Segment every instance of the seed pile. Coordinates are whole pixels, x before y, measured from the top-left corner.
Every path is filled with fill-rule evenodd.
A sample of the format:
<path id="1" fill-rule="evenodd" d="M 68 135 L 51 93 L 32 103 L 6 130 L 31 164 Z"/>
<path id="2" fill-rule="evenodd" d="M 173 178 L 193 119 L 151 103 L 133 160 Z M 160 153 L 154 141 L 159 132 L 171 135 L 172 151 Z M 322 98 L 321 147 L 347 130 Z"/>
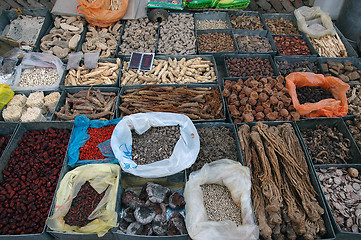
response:
<path id="1" fill-rule="evenodd" d="M 161 87 L 154 85 L 150 85 L 137 89 L 131 89 L 124 91 L 123 95 L 119 96 L 122 102 L 119 107 L 120 113 L 120 117 L 140 112 L 155 112 L 153 111 L 180 113 L 187 115 L 191 120 L 210 119 L 222 119 L 224 118 L 222 98 L 218 89 L 204 88 L 200 87 L 190 88 L 186 86 L 178 87 L 173 86 Z"/>
<path id="2" fill-rule="evenodd" d="M 194 164 L 190 167 L 190 172 L 196 171 L 202 168 L 204 164 L 212 162 L 221 159 L 225 158 L 235 160 L 237 160 L 237 149 L 236 140 L 234 139 L 232 130 L 229 128 L 221 126 L 222 127 L 207 127 L 197 128 L 200 140 L 200 150 L 196 160 Z"/>
<path id="3" fill-rule="evenodd" d="M 359 148 L 361 148 L 361 115 L 356 115 L 356 117 L 352 120 L 347 120 L 345 121 L 351 134 Z"/>
<path id="4" fill-rule="evenodd" d="M 319 204 L 316 198 L 317 194 L 311 184 L 308 167 L 305 156 L 300 143 L 294 130 L 291 124 L 287 123 L 277 126 L 269 126 L 258 121 L 251 130 L 249 125 L 244 124 L 240 126 L 238 134 L 246 166 L 250 168 L 251 172 L 252 188 L 252 198 L 257 222 L 260 229 L 260 236 L 264 239 L 317 239 L 326 234 L 326 228 L 322 217 L 324 210 Z"/>
<path id="5" fill-rule="evenodd" d="M 353 168 L 339 168 L 331 167 L 329 168 L 322 168 L 316 169 L 316 173 L 319 179 L 327 201 L 329 204 L 334 217 L 338 225 L 342 231 L 358 233 L 361 232 L 361 220 L 360 222 L 361 214 L 361 178 L 357 169 Z"/>
<path id="6" fill-rule="evenodd" d="M 90 137 L 88 141 L 86 142 L 84 146 L 79 149 L 79 160 L 105 159 L 103 158 L 105 158 L 103 154 L 102 154 L 97 146 L 101 143 L 106 141 L 110 139 L 112 135 L 115 125 L 110 125 L 112 126 L 107 126 L 99 128 L 88 128 L 88 132 L 87 132 Z"/>
<path id="7" fill-rule="evenodd" d="M 141 135 L 136 134 L 136 132 L 132 130 L 132 158 L 135 163 L 139 165 L 148 164 L 159 161 L 159 160 L 166 159 L 170 157 L 176 144 L 180 137 L 180 131 L 179 126 L 166 126 L 162 127 L 153 127 Z"/>
<path id="8" fill-rule="evenodd" d="M 203 194 L 203 199 L 208 218 L 208 221 L 224 221 L 229 220 L 234 222 L 238 225 L 242 225 L 242 221 L 241 212 L 240 208 L 235 204 L 233 200 L 230 192 L 227 187 L 217 184 L 205 184 L 201 186 Z"/>
<path id="9" fill-rule="evenodd" d="M 81 227 L 85 226 L 92 221 L 88 219 L 89 215 L 94 211 L 105 194 L 105 190 L 100 194 L 92 187 L 88 181 L 82 185 L 76 197 L 72 201 L 71 207 L 68 212 L 64 217 L 65 223 L 71 226 L 77 226 Z"/>
<path id="10" fill-rule="evenodd" d="M 271 19 L 265 18 L 265 21 L 272 35 L 278 35 L 276 34 L 285 35 L 297 35 L 301 34 L 299 32 L 291 20 L 283 19 L 283 17 L 279 18 L 281 19 Z"/>
<path id="11" fill-rule="evenodd" d="M 262 23 L 259 16 L 250 16 L 243 14 L 239 16 L 233 15 L 230 16 L 231 20 L 232 28 L 237 29 L 258 30 L 264 30 L 263 24 Z"/>
<path id="12" fill-rule="evenodd" d="M 350 139 L 346 138 L 336 127 L 329 127 L 325 125 L 318 125 L 313 129 L 301 129 L 301 133 L 307 147 L 311 156 L 312 160 L 314 164 L 344 164 L 351 163 L 352 159 L 350 148 L 351 144 Z"/>
<path id="13" fill-rule="evenodd" d="M 237 42 L 239 50 L 243 52 L 258 52 L 256 53 L 263 52 L 271 52 L 272 48 L 270 43 L 267 37 L 263 37 L 259 35 L 254 35 L 238 34 L 234 36 Z"/>
<path id="14" fill-rule="evenodd" d="M 236 51 L 236 50 L 233 39 L 231 34 L 221 33 L 216 33 L 211 33 L 199 34 L 197 35 L 199 52 L 232 52 Z"/>
<path id="15" fill-rule="evenodd" d="M 228 25 L 226 21 L 222 20 L 198 20 L 197 19 L 196 24 L 197 29 L 228 29 Z"/>
<path id="16" fill-rule="evenodd" d="M 294 72 L 308 72 L 319 73 L 319 71 L 316 63 L 307 61 L 295 62 L 282 61 L 277 63 L 278 67 L 279 70 L 282 75 L 286 76 L 291 73 Z"/>
<path id="17" fill-rule="evenodd" d="M 57 70 L 58 69 L 51 68 L 33 67 L 35 68 L 28 69 L 24 69 L 21 74 L 20 79 L 18 86 L 23 87 L 30 87 L 47 85 L 49 86 L 54 84 L 59 80 L 59 76 Z"/>
<path id="18" fill-rule="evenodd" d="M 320 101 L 324 99 L 328 99 L 333 98 L 333 96 L 330 92 L 325 89 L 321 87 L 314 87 L 304 86 L 306 87 L 298 88 L 297 89 L 297 97 L 300 103 L 300 104 L 309 103 L 315 103 Z"/>

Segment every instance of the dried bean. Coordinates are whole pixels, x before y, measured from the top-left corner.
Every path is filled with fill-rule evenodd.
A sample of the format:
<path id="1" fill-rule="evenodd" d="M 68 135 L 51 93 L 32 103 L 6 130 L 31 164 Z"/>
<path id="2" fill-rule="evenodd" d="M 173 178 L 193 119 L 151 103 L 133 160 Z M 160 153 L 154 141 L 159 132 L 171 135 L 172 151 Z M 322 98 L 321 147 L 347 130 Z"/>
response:
<path id="1" fill-rule="evenodd" d="M 275 42 L 281 55 L 311 55 L 311 53 L 309 49 L 305 40 L 297 36 L 275 36 L 274 39 Z"/>
<path id="2" fill-rule="evenodd" d="M 339 168 L 332 167 L 326 168 L 316 169 L 316 173 L 319 179 L 327 201 L 329 204 L 334 217 L 341 231 L 350 232 L 361 232 L 361 193 L 360 186 L 361 182 L 361 178 L 358 174 L 358 170 L 354 168 Z M 354 173 L 353 176 L 349 173 Z"/>
<path id="3" fill-rule="evenodd" d="M 197 158 L 194 164 L 190 167 L 190 172 L 196 171 L 202 168 L 204 164 L 212 162 L 221 159 L 226 158 L 234 160 L 237 160 L 237 147 L 236 142 L 233 136 L 231 129 L 222 126 L 220 127 L 208 127 L 196 128 L 199 135 L 200 141 L 200 150 Z"/>
<path id="4" fill-rule="evenodd" d="M 308 72 L 319 73 L 319 71 L 316 63 L 307 61 L 295 62 L 282 61 L 277 63 L 278 67 L 279 70 L 282 75 L 286 76 L 291 73 L 294 72 Z"/>
<path id="5" fill-rule="evenodd" d="M 231 77 L 242 77 L 255 76 L 253 77 L 260 76 L 273 76 L 274 72 L 269 59 L 262 59 L 257 57 L 237 58 L 230 57 L 226 57 L 225 59 L 226 63 L 226 67 L 229 73 L 230 78 Z"/>
<path id="6" fill-rule="evenodd" d="M 290 20 L 283 19 L 283 17 L 279 18 L 281 19 L 269 19 L 265 18 L 265 21 L 272 35 L 278 35 L 276 34 L 285 35 L 298 35 L 300 34 L 296 27 L 294 25 L 292 21 Z"/>
<path id="7" fill-rule="evenodd" d="M 328 62 L 320 64 L 325 75 L 326 76 L 332 76 L 337 77 L 344 81 L 345 82 L 356 83 L 360 83 L 361 81 L 361 69 L 359 69 L 350 62 L 343 62 L 345 63 L 328 61 Z"/>
<path id="8" fill-rule="evenodd" d="M 299 88 L 298 87 L 296 91 L 297 93 L 297 97 L 300 103 L 300 104 L 309 103 L 315 103 L 325 99 L 333 98 L 333 95 L 328 91 L 327 90 L 320 87 L 314 87 L 304 86 L 306 87 Z"/>
<path id="9" fill-rule="evenodd" d="M 344 164 L 351 163 L 352 159 L 350 148 L 351 144 L 350 139 L 344 137 L 342 133 L 335 127 L 329 127 L 325 125 L 316 125 L 315 129 L 301 129 L 302 136 L 305 142 L 311 156 L 312 160 L 314 164 Z"/>
<path id="10" fill-rule="evenodd" d="M 259 16 L 250 16 L 243 14 L 239 16 L 233 15 L 231 15 L 231 23 L 233 28 L 236 29 L 259 30 L 264 30 L 263 24 L 262 23 Z"/>
<path id="11" fill-rule="evenodd" d="M 25 132 L 22 137 L 18 142 L 18 146 L 11 154 L 8 165 L 3 172 L 4 180 L 0 181 L 0 235 L 29 234 L 34 234 L 42 232 L 53 197 L 62 165 L 70 135 L 70 131 L 66 129 L 49 129 L 45 130 L 34 130 Z"/>
<path id="12" fill-rule="evenodd" d="M 59 80 L 59 76 L 57 70 L 58 69 L 51 68 L 35 67 L 31 69 L 24 69 L 21 74 L 20 79 L 18 86 L 23 87 L 30 87 L 47 85 L 49 86 L 54 84 Z"/>
<path id="13" fill-rule="evenodd" d="M 271 52 L 272 48 L 270 43 L 267 37 L 263 37 L 259 35 L 252 35 L 238 34 L 240 35 L 235 35 L 235 38 L 238 44 L 238 47 L 240 51 L 245 52 Z"/>
<path id="14" fill-rule="evenodd" d="M 141 135 L 136 134 L 136 132 L 132 130 L 132 160 L 139 165 L 141 165 L 153 163 L 163 159 L 166 159 L 170 157 L 176 144 L 180 137 L 180 131 L 179 126 L 165 126 L 163 127 L 153 127 Z"/>
<path id="15" fill-rule="evenodd" d="M 215 32 L 217 33 L 213 33 L 199 34 L 197 35 L 199 52 L 232 52 L 236 51 L 233 39 L 231 34 L 221 33 L 219 33 Z"/>
<path id="16" fill-rule="evenodd" d="M 228 25 L 226 21 L 222 20 L 198 20 L 197 19 L 196 24 L 197 29 L 228 29 Z"/>

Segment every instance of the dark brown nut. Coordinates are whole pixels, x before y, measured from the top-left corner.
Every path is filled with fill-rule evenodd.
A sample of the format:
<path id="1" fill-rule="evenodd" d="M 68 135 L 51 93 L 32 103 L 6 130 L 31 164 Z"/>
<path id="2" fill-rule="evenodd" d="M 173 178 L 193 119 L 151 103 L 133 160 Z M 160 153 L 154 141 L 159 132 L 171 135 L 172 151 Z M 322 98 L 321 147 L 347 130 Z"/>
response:
<path id="1" fill-rule="evenodd" d="M 236 29 L 258 30 L 264 30 L 264 27 L 259 17 L 257 16 L 248 16 L 244 14 L 243 14 L 239 16 L 233 15 L 231 15 L 231 23 L 233 28 Z"/>
<path id="2" fill-rule="evenodd" d="M 278 62 L 278 68 L 281 74 L 285 76 L 293 72 L 308 72 L 319 73 L 319 71 L 316 63 L 314 62 L 305 61 L 297 62 L 293 62 L 281 61 L 283 62 Z"/>
<path id="3" fill-rule="evenodd" d="M 291 20 L 289 20 L 283 19 L 282 17 L 279 19 L 267 19 L 266 17 L 265 21 L 267 25 L 270 30 L 271 34 L 276 35 L 276 34 L 285 35 L 297 35 L 301 34 L 299 32 Z"/>
<path id="4" fill-rule="evenodd" d="M 235 51 L 235 47 L 233 39 L 231 34 L 222 33 L 218 33 L 216 32 L 217 33 L 212 33 L 200 34 L 197 36 L 199 47 L 199 51 L 202 52 L 233 52 Z"/>
<path id="5" fill-rule="evenodd" d="M 256 57 L 238 58 L 226 57 L 226 66 L 230 77 L 237 77 L 260 76 L 273 76 L 274 74 L 273 69 L 269 60 L 270 59 L 263 59 Z M 255 87 L 253 84 L 249 87 Z M 258 85 L 258 81 L 256 81 L 256 85 Z M 247 86 L 250 83 L 246 83 Z"/>
<path id="6" fill-rule="evenodd" d="M 305 40 L 297 36 L 275 36 L 274 39 L 275 42 L 281 55 L 311 55 L 311 53 L 309 49 Z"/>

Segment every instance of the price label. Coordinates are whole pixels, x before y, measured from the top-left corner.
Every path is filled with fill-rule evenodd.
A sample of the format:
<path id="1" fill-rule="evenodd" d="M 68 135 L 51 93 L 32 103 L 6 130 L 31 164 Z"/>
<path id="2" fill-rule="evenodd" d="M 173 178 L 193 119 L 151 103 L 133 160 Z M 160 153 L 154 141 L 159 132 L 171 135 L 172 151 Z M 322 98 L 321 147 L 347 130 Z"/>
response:
<path id="1" fill-rule="evenodd" d="M 141 61 L 143 54 L 144 53 L 137 52 L 133 52 L 131 56 L 130 63 L 128 68 L 130 69 L 134 69 L 138 70 L 140 66 Z"/>
<path id="2" fill-rule="evenodd" d="M 141 72 L 142 71 L 150 71 L 152 68 L 152 66 L 154 58 L 154 53 L 144 53 L 142 59 L 140 67 Z"/>

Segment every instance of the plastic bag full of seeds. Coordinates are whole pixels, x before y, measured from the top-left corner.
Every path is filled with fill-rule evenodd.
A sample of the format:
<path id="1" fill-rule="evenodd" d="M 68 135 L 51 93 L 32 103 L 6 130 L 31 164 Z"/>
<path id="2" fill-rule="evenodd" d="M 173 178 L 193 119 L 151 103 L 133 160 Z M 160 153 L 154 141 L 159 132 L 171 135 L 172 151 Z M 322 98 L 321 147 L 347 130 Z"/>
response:
<path id="1" fill-rule="evenodd" d="M 249 168 L 243 166 L 238 162 L 227 159 L 221 159 L 204 165 L 201 170 L 191 173 L 188 181 L 185 186 L 184 195 L 186 206 L 186 225 L 188 233 L 192 239 L 197 240 L 205 239 L 212 240 L 225 239 L 256 240 L 259 236 L 259 229 L 255 222 L 253 212 L 251 201 L 251 180 Z"/>
<path id="2" fill-rule="evenodd" d="M 198 155 L 200 148 L 200 142 L 198 133 L 194 125 L 188 116 L 181 114 L 162 112 L 151 112 L 147 113 L 139 113 L 126 116 L 118 123 L 113 132 L 111 139 L 111 146 L 115 156 L 118 160 L 121 167 L 124 171 L 140 177 L 149 178 L 169 176 L 190 167 L 195 161 Z"/>

